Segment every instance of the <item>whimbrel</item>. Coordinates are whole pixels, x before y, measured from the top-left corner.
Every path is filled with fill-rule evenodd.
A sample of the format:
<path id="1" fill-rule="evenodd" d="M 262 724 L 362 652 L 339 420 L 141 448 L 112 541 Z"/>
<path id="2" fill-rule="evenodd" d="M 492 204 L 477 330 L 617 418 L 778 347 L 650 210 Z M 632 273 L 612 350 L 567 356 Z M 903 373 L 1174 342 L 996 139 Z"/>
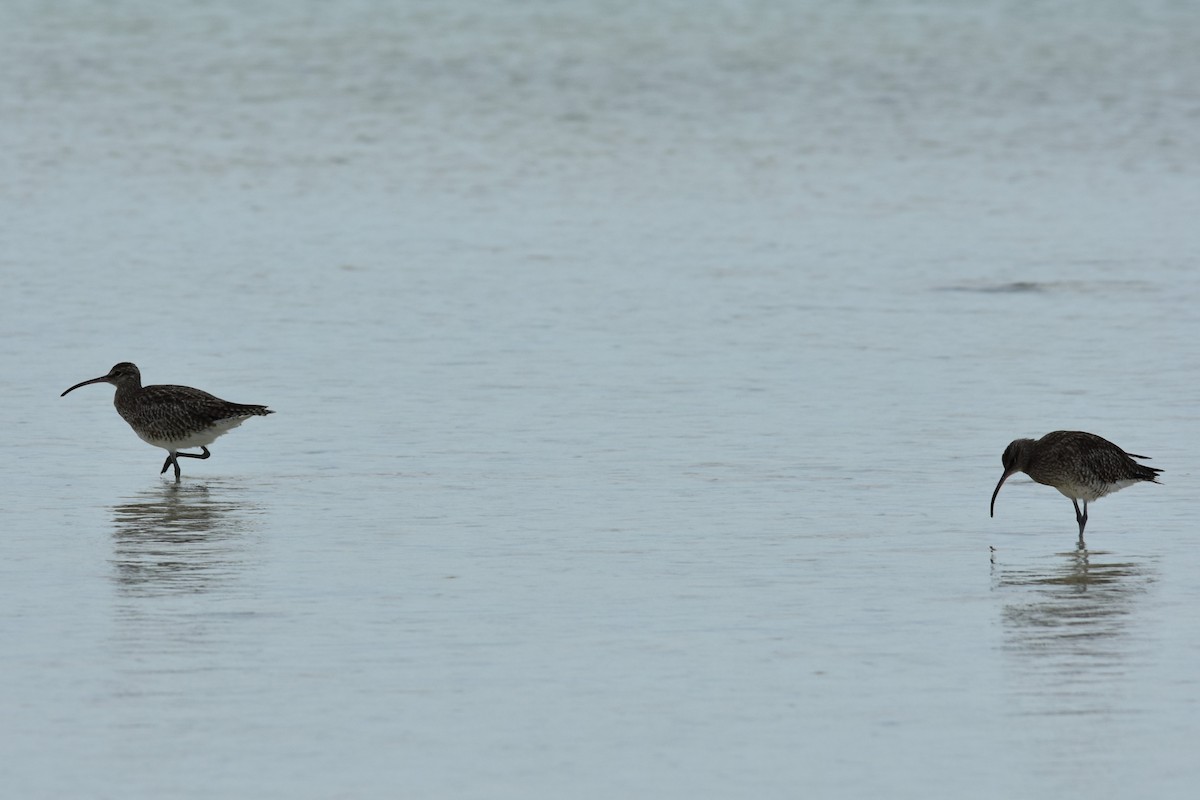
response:
<path id="1" fill-rule="evenodd" d="M 176 483 L 180 481 L 181 472 L 177 457 L 207 459 L 210 455 L 207 445 L 251 416 L 275 413 L 261 405 L 247 405 L 228 402 L 198 389 L 175 385 L 160 385 L 142 386 L 140 372 L 134 363 L 124 362 L 115 365 L 106 375 L 79 383 L 64 391 L 61 396 L 85 385 L 104 382 L 115 385 L 114 405 L 119 414 L 143 441 L 169 451 L 160 474 L 173 465 Z M 200 447 L 202 454 L 178 452 L 182 449 Z"/>
<path id="2" fill-rule="evenodd" d="M 993 517 L 995 500 L 1005 480 L 1015 472 L 1024 472 L 1036 482 L 1053 487 L 1073 501 L 1081 542 L 1088 518 L 1087 503 L 1140 481 L 1158 482 L 1156 477 L 1162 470 L 1141 465 L 1133 459 L 1145 459 L 1149 457 L 1128 453 L 1102 437 L 1082 431 L 1054 431 L 1038 439 L 1017 439 L 1009 444 L 1002 456 L 1004 472 L 992 496 L 991 513 Z M 1080 499 L 1083 503 L 1082 513 L 1079 507 Z"/>

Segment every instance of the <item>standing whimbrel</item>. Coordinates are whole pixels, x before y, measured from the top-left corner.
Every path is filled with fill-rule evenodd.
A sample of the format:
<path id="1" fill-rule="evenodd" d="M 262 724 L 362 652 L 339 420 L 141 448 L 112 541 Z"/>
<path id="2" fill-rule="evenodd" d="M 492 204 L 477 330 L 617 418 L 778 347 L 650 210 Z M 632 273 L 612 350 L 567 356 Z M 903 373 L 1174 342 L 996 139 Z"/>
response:
<path id="1" fill-rule="evenodd" d="M 198 389 L 175 385 L 142 386 L 140 372 L 134 363 L 123 362 L 114 365 L 107 375 L 81 382 L 63 392 L 61 396 L 85 385 L 104 382 L 113 384 L 116 388 L 114 404 L 119 414 L 142 440 L 169 452 L 160 474 L 173 465 L 176 482 L 180 481 L 179 457 L 206 459 L 210 456 L 207 445 L 251 416 L 275 413 L 261 405 L 247 405 L 228 402 Z M 180 449 L 200 447 L 203 454 L 182 453 Z"/>
<path id="2" fill-rule="evenodd" d="M 994 516 L 994 502 L 1004 481 L 1015 472 L 1024 472 L 1036 482 L 1054 487 L 1071 500 L 1075 508 L 1081 542 L 1088 517 L 1087 503 L 1140 481 L 1158 482 L 1156 478 L 1161 470 L 1140 464 L 1132 459 L 1145 459 L 1149 457 L 1128 453 L 1100 436 L 1080 431 L 1054 431 L 1038 439 L 1017 439 L 1009 444 L 1002 456 L 1004 472 L 992 496 L 990 516 Z M 1082 513 L 1077 503 L 1083 501 Z"/>

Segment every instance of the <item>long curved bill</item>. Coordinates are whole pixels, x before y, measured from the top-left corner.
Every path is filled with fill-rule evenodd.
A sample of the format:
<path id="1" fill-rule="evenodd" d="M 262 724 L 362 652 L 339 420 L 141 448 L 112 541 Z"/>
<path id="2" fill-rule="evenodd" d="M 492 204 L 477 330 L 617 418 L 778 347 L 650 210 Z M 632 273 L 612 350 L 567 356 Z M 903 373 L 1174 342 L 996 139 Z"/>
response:
<path id="1" fill-rule="evenodd" d="M 108 375 L 84 381 L 73 386 L 64 391 L 60 396 L 61 397 L 74 390 L 83 386 L 107 381 Z"/>
<path id="2" fill-rule="evenodd" d="M 994 517 L 994 506 L 996 498 L 997 497 L 1001 487 L 1005 481 L 1014 472 L 1006 471 L 1002 476 L 995 489 L 991 499 L 990 517 Z"/>

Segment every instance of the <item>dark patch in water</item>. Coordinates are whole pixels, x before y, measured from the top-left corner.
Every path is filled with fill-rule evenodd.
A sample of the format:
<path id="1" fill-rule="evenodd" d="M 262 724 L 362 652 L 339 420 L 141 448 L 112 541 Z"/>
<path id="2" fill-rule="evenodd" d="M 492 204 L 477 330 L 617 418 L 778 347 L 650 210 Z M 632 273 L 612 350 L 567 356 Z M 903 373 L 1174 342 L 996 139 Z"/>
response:
<path id="1" fill-rule="evenodd" d="M 1000 284 L 962 285 L 940 287 L 945 291 L 953 291 L 987 293 L 1033 293 L 1046 291 L 1050 288 L 1049 284 L 1033 281 L 1015 281 Z"/>

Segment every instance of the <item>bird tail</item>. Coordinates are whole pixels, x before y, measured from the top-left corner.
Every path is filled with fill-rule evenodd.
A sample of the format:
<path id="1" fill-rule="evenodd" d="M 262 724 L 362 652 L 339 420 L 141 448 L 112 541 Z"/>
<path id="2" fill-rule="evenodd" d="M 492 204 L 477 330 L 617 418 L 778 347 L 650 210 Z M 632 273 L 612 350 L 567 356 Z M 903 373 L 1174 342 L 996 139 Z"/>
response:
<path id="1" fill-rule="evenodd" d="M 1146 465 L 1134 463 L 1136 479 L 1159 483 L 1157 476 L 1163 471 L 1160 469 L 1146 466 Z M 1130 458 L 1147 460 L 1151 457 L 1130 453 L 1126 453 Z"/>
<path id="2" fill-rule="evenodd" d="M 1146 466 L 1141 464 L 1137 464 L 1136 475 L 1137 479 L 1158 483 L 1157 477 L 1163 470 Z"/>
<path id="3" fill-rule="evenodd" d="M 260 415 L 264 416 L 275 412 L 262 405 L 240 404 L 229 404 L 235 407 L 238 414 L 246 416 Z"/>

